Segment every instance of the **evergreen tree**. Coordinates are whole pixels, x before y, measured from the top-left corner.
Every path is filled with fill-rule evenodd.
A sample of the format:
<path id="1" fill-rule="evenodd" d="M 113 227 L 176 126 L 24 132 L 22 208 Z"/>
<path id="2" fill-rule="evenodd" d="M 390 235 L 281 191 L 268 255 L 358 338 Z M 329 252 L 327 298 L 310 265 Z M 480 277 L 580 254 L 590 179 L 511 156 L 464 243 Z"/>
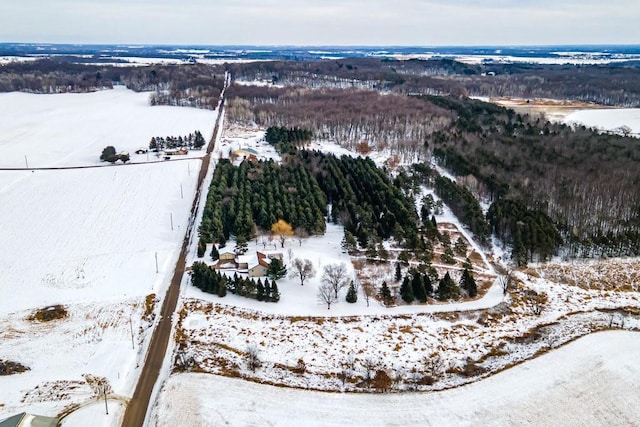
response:
<path id="1" fill-rule="evenodd" d="M 396 263 L 395 272 L 395 278 L 396 282 L 399 282 L 402 278 L 401 267 L 399 262 Z"/>
<path id="2" fill-rule="evenodd" d="M 213 261 L 217 261 L 219 258 L 219 252 L 214 242 L 210 255 Z"/>
<path id="3" fill-rule="evenodd" d="M 414 296 L 418 301 L 422 303 L 426 302 L 427 298 L 426 292 L 421 273 L 417 270 L 413 270 L 412 275 L 412 279 L 411 284 Z"/>
<path id="4" fill-rule="evenodd" d="M 271 284 L 270 291 L 270 301 L 274 302 L 278 302 L 280 299 L 280 294 L 276 283 L 273 279 Z"/>
<path id="5" fill-rule="evenodd" d="M 428 297 L 433 295 L 433 287 L 431 279 L 429 274 L 424 274 L 423 277 L 423 282 L 425 290 L 426 296 Z"/>
<path id="6" fill-rule="evenodd" d="M 357 293 L 355 287 L 355 285 L 353 281 L 351 281 L 348 290 L 346 297 L 346 301 L 349 303 L 353 303 L 357 302 Z"/>
<path id="7" fill-rule="evenodd" d="M 100 158 L 101 161 L 107 161 L 111 163 L 115 163 L 118 159 L 115 147 L 111 146 L 108 146 L 103 149 Z"/>
<path id="8" fill-rule="evenodd" d="M 197 255 L 198 258 L 202 258 L 205 254 L 206 250 L 206 242 L 202 238 L 198 240 Z"/>
<path id="9" fill-rule="evenodd" d="M 454 252 L 460 256 L 466 256 L 466 254 L 468 247 L 466 242 L 465 241 L 462 237 L 458 237 L 454 245 Z"/>
<path id="10" fill-rule="evenodd" d="M 264 301 L 265 299 L 265 290 L 263 285 L 260 279 L 259 279 L 256 286 L 257 291 L 256 298 L 259 301 Z"/>
<path id="11" fill-rule="evenodd" d="M 266 273 L 269 278 L 275 281 L 281 279 L 287 275 L 287 269 L 280 259 L 274 257 L 270 263 Z"/>
<path id="12" fill-rule="evenodd" d="M 468 296 L 474 298 L 477 294 L 477 286 L 474 278 L 471 271 L 465 268 L 463 271 L 460 282 L 460 286 L 465 292 Z"/>
<path id="13" fill-rule="evenodd" d="M 383 301 L 385 305 L 389 305 L 393 303 L 392 298 L 391 292 L 386 282 L 387 281 L 383 281 L 379 294 Z"/>
<path id="14" fill-rule="evenodd" d="M 459 296 L 459 291 L 458 287 L 454 281 L 453 281 L 448 272 L 447 272 L 444 277 L 440 280 L 438 288 L 438 299 L 442 301 L 451 299 L 456 300 Z"/>
<path id="15" fill-rule="evenodd" d="M 226 296 L 227 290 L 226 286 L 226 281 L 220 281 L 218 288 L 218 292 L 217 293 L 218 297 L 222 298 Z"/>
<path id="16" fill-rule="evenodd" d="M 400 289 L 401 298 L 408 304 L 412 303 L 415 299 L 409 276 L 405 276 L 405 277 L 401 286 Z"/>
<path id="17" fill-rule="evenodd" d="M 269 280 L 267 279 L 269 278 L 265 279 L 263 287 L 264 287 L 264 291 L 265 301 L 270 301 L 271 297 L 271 286 Z"/>

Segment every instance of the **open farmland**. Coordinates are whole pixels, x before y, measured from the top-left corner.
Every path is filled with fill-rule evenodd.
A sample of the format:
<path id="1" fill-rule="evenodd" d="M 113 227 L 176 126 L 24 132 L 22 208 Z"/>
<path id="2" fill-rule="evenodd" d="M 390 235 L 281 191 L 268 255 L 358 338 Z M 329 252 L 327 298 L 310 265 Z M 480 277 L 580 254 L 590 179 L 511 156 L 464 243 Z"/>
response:
<path id="1" fill-rule="evenodd" d="M 0 348 L 2 357 L 29 367 L 26 373 L 0 377 L 0 418 L 22 411 L 55 415 L 68 405 L 90 403 L 96 394 L 84 375 L 105 378 L 114 396 L 131 396 L 159 304 L 152 294 L 162 296 L 173 271 L 188 224 L 200 159 L 182 161 L 54 170 L 0 170 L 1 230 L 0 268 L 2 281 L 0 288 L 0 328 L 3 332 Z M 72 167 L 96 164 L 101 151 L 107 144 L 129 151 L 147 145 L 152 135 L 180 135 L 200 129 L 207 139 L 211 136 L 215 112 L 187 108 L 151 107 L 147 105 L 148 94 L 118 89 L 90 94 L 56 95 L 0 94 L 0 147 L 3 151 L 2 167 L 23 167 L 27 155 L 30 167 Z M 56 304 L 63 306 L 67 314 L 61 318 L 47 321 L 35 315 L 37 311 Z M 104 422 L 117 426 L 120 412 L 115 410 Z"/>

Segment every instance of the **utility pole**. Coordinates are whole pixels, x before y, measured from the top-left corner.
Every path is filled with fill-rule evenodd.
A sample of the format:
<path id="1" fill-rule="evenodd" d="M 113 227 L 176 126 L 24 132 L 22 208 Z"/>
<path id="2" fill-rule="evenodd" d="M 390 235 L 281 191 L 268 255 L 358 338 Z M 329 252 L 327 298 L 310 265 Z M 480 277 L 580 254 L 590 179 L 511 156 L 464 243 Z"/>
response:
<path id="1" fill-rule="evenodd" d="M 106 415 L 110 414 L 108 412 L 107 395 L 107 384 L 105 383 L 103 383 L 103 390 L 105 405 Z"/>
<path id="2" fill-rule="evenodd" d="M 155 252 L 155 257 L 156 269 L 156 273 L 160 272 L 159 271 L 158 268 L 158 254 L 159 253 Z"/>
<path id="3" fill-rule="evenodd" d="M 129 316 L 130 329 L 131 335 L 132 349 L 135 349 L 134 341 L 134 337 L 132 323 L 132 317 L 131 312 Z"/>

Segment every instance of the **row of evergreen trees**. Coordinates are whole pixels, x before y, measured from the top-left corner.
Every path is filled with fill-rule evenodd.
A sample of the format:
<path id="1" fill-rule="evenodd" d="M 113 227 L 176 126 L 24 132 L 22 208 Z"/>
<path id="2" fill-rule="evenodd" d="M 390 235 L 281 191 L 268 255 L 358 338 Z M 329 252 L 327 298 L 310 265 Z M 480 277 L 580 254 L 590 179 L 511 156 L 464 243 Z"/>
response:
<path id="1" fill-rule="evenodd" d="M 149 144 L 149 149 L 157 152 L 166 149 L 173 149 L 183 147 L 187 147 L 190 149 L 201 149 L 206 143 L 204 138 L 200 131 L 196 130 L 196 131 L 185 136 L 152 137 Z"/>
<path id="2" fill-rule="evenodd" d="M 417 215 L 413 201 L 404 195 L 401 189 L 394 185 L 382 169 L 378 168 L 372 160 L 367 158 L 344 156 L 340 157 L 315 151 L 299 151 L 295 160 L 302 163 L 315 176 L 331 205 L 330 219 L 335 223 L 341 223 L 357 240 L 361 247 L 367 247 L 370 239 L 386 239 L 393 236 L 399 241 L 403 241 L 407 236 L 415 236 L 417 232 Z"/>
<path id="3" fill-rule="evenodd" d="M 296 127 L 292 128 L 273 126 L 266 129 L 265 140 L 270 144 L 274 146 L 278 152 L 282 154 L 287 153 L 294 154 L 297 149 L 303 144 L 308 142 L 313 138 L 313 134 L 311 130 Z"/>
<path id="4" fill-rule="evenodd" d="M 435 297 L 439 300 L 443 301 L 450 300 L 456 300 L 460 297 L 461 289 L 465 296 L 473 298 L 477 295 L 477 285 L 473 276 L 472 271 L 468 268 L 464 268 L 459 283 L 455 283 L 448 272 L 439 280 L 437 288 L 434 288 L 431 276 L 426 273 L 422 273 L 416 269 L 410 269 L 408 273 L 403 280 L 400 289 L 400 295 L 404 302 L 409 304 L 415 301 L 425 303 L 429 297 Z"/>
<path id="5" fill-rule="evenodd" d="M 248 240 L 256 233 L 256 226 L 268 231 L 273 223 L 281 219 L 287 222 L 296 230 L 311 234 L 323 234 L 325 230 L 326 197 L 314 177 L 304 168 L 299 165 L 291 164 L 279 165 L 272 160 L 255 162 L 246 161 L 237 166 L 232 165 L 228 160 L 223 159 L 217 165 L 208 195 L 200 231 L 201 237 L 208 242 L 225 243 L 232 234 L 241 240 Z"/>
<path id="6" fill-rule="evenodd" d="M 469 226 L 471 230 L 482 243 L 486 243 L 489 233 L 489 228 L 480 205 L 478 201 L 475 197 L 466 187 L 459 185 L 445 177 L 440 176 L 435 179 L 435 192 L 447 205 L 458 218 L 460 221 Z"/>
<path id="7" fill-rule="evenodd" d="M 280 301 L 280 294 L 275 280 L 270 280 L 265 278 L 264 282 L 259 278 L 256 282 L 252 279 L 241 277 L 236 274 L 232 277 L 229 277 L 202 262 L 197 261 L 192 265 L 191 276 L 191 281 L 193 285 L 204 292 L 218 295 L 220 297 L 224 297 L 229 292 L 245 297 L 255 299 L 259 301 L 276 302 Z"/>

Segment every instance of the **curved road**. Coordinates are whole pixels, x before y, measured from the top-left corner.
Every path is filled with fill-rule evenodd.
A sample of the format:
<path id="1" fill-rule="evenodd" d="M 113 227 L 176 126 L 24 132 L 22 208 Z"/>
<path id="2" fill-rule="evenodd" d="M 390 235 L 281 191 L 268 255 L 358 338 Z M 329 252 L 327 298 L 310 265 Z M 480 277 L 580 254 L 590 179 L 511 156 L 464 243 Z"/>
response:
<path id="1" fill-rule="evenodd" d="M 202 191 L 202 186 L 209 167 L 212 152 L 214 148 L 216 139 L 220 129 L 224 103 L 224 89 L 223 91 L 213 134 L 207 148 L 207 154 L 203 159 L 197 183 L 197 191 L 192 205 L 190 223 L 185 236 L 173 276 L 162 305 L 160 319 L 153 333 L 147 352 L 146 358 L 134 393 L 124 415 L 122 426 L 127 427 L 142 427 L 150 404 L 151 396 L 165 358 L 172 329 L 172 318 L 176 308 L 183 276 L 185 269 L 186 257 L 199 201 Z"/>

